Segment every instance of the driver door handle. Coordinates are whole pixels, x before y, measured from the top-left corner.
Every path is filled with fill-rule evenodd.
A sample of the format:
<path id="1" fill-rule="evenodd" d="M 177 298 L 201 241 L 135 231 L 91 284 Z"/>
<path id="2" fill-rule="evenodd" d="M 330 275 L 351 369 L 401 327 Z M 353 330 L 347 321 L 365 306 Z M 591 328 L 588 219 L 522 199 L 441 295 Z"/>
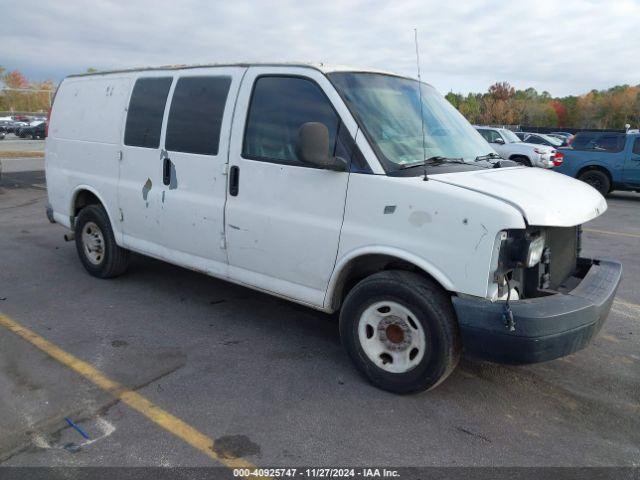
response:
<path id="1" fill-rule="evenodd" d="M 171 162 L 170 158 L 165 156 L 163 159 L 163 184 L 167 186 L 170 185 L 171 181 Z"/>
<path id="2" fill-rule="evenodd" d="M 229 194 L 232 196 L 237 196 L 239 192 L 239 166 L 231 166 L 229 174 Z"/>

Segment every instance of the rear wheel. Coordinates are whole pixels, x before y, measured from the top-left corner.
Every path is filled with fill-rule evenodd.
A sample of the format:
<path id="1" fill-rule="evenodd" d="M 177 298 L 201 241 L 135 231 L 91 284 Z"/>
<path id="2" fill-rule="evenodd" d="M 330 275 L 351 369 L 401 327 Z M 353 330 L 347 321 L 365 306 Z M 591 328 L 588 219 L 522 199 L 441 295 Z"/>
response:
<path id="1" fill-rule="evenodd" d="M 611 183 L 608 176 L 603 172 L 599 170 L 588 170 L 580 175 L 578 179 L 588 184 L 594 188 L 605 197 L 609 192 L 611 187 Z"/>
<path id="2" fill-rule="evenodd" d="M 81 210 L 75 221 L 75 239 L 77 252 L 85 268 L 91 275 L 101 278 L 111 278 L 120 275 L 126 271 L 129 261 L 129 251 L 117 246 L 107 213 L 101 205 L 88 205 Z"/>
<path id="3" fill-rule="evenodd" d="M 435 387 L 451 373 L 459 361 L 461 348 L 456 318 L 449 295 L 433 282 L 416 273 L 403 271 L 385 271 L 373 275 L 361 281 L 347 295 L 340 314 L 340 330 L 342 342 L 359 371 L 376 386 L 397 393 L 407 393 L 423 391 Z"/>

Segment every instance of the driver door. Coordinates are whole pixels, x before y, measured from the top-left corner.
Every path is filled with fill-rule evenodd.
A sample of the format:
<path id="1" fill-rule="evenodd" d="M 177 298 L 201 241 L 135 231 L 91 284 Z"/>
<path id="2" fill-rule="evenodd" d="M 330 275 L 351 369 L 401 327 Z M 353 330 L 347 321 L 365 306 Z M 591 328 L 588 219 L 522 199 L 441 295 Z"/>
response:
<path id="1" fill-rule="evenodd" d="M 335 263 L 344 209 L 349 173 L 322 169 L 303 164 L 296 153 L 299 127 L 307 122 L 321 122 L 329 129 L 331 155 L 336 155 L 341 120 L 334 105 L 341 101 L 323 74 L 311 69 L 253 67 L 247 71 L 238 97 L 230 155 L 229 189 L 225 215 L 225 221 L 230 277 L 241 282 L 313 305 L 322 306 L 327 285 Z"/>

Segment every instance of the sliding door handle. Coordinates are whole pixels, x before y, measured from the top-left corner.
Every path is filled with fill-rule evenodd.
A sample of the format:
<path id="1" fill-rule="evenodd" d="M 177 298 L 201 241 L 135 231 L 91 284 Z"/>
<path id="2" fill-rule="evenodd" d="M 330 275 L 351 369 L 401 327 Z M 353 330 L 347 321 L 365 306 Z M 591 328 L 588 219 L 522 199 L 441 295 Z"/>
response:
<path id="1" fill-rule="evenodd" d="M 239 166 L 233 166 L 230 168 L 229 179 L 229 194 L 232 196 L 237 196 L 239 191 Z"/>
<path id="2" fill-rule="evenodd" d="M 171 162 L 169 158 L 168 157 L 164 157 L 163 162 L 163 184 L 167 186 L 170 185 L 171 181 Z"/>

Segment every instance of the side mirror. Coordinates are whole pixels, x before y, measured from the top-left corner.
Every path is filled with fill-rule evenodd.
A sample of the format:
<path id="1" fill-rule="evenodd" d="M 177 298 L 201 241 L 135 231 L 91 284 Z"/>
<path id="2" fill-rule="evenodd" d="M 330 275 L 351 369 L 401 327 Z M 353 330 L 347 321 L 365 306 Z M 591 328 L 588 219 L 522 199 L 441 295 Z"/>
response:
<path id="1" fill-rule="evenodd" d="M 505 142 L 501 137 L 498 137 L 494 139 L 493 143 L 500 144 L 502 145 L 506 143 Z"/>
<path id="2" fill-rule="evenodd" d="M 338 171 L 345 171 L 347 168 L 347 163 L 344 159 L 336 157 L 329 156 L 329 133 L 327 128 L 324 124 L 317 122 L 307 122 L 302 125 L 298 132 L 298 142 L 296 152 L 299 160 L 304 163 L 315 167 Z"/>

